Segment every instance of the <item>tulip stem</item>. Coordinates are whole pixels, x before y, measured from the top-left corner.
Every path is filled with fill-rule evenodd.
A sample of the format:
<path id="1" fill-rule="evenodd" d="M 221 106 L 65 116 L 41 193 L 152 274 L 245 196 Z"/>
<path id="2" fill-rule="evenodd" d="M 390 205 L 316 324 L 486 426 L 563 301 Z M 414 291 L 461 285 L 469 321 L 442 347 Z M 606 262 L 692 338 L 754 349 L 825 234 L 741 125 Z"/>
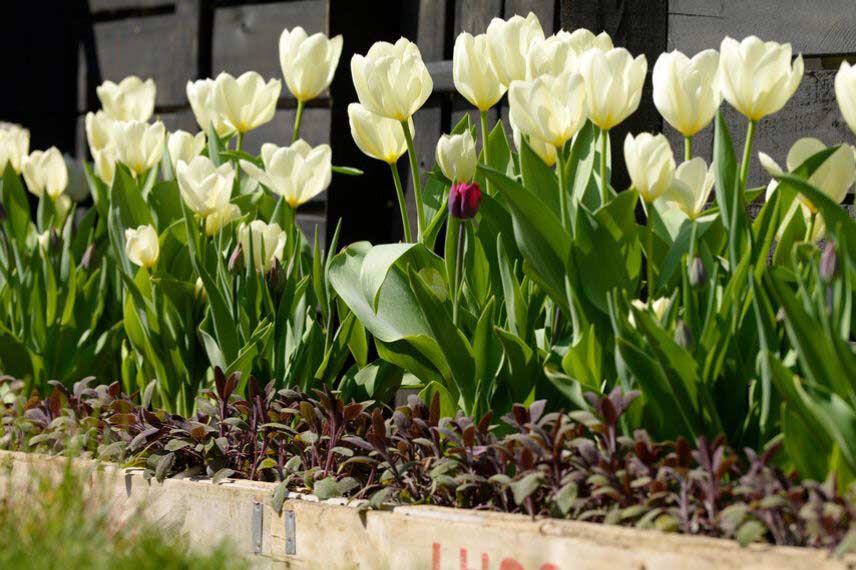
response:
<path id="1" fill-rule="evenodd" d="M 406 202 L 402 185 L 398 171 L 397 163 L 391 163 L 390 166 L 395 186 L 397 196 L 399 204 L 404 232 L 405 241 L 409 243 L 412 242 L 412 234 Z"/>
<path id="2" fill-rule="evenodd" d="M 692 144 L 693 138 L 690 134 L 690 136 L 684 136 L 684 160 L 687 161 L 691 160 L 692 156 Z"/>
<path id="3" fill-rule="evenodd" d="M 646 255 L 646 264 L 647 288 L 649 303 L 654 297 L 654 280 L 653 261 L 654 241 L 653 214 L 649 211 L 654 208 L 654 203 L 643 202 L 648 222 L 647 226 Z"/>
<path id="4" fill-rule="evenodd" d="M 241 174 L 240 161 L 235 159 L 235 183 L 239 192 L 241 185 Z M 236 147 L 236 151 L 241 152 L 243 144 L 244 133 L 238 132 L 237 136 Z"/>
<path id="5" fill-rule="evenodd" d="M 305 102 L 299 99 L 297 103 L 296 114 L 294 124 L 292 140 L 292 144 L 299 139 L 299 134 L 302 118 Z"/>
<path id="6" fill-rule="evenodd" d="M 607 180 L 607 151 L 609 139 L 609 129 L 602 129 L 601 133 L 600 148 L 600 167 L 601 189 L 601 207 L 607 204 L 609 200 L 609 184 Z"/>
<path id="7" fill-rule="evenodd" d="M 748 177 L 749 168 L 755 130 L 757 122 L 753 120 L 749 120 L 748 124 L 740 174 L 741 188 L 745 190 Z"/>
<path id="8" fill-rule="evenodd" d="M 562 147 L 556 146 L 557 157 L 556 166 L 556 170 L 558 179 L 559 193 L 559 199 L 560 217 L 562 226 L 566 231 L 569 227 L 570 223 L 569 218 L 569 214 L 567 206 L 567 191 L 563 165 L 562 158 Z"/>
<path id="9" fill-rule="evenodd" d="M 489 137 L 487 113 L 487 110 L 480 110 L 479 113 L 482 138 L 482 145 L 483 153 L 482 157 L 485 165 L 490 166 L 490 161 L 488 141 Z M 489 180 L 485 179 L 485 191 L 490 194 Z"/>
<path id="10" fill-rule="evenodd" d="M 458 228 L 458 238 L 456 246 L 455 273 L 454 280 L 453 303 L 453 324 L 457 327 L 459 320 L 459 309 L 461 289 L 462 273 L 462 268 L 466 235 L 465 225 L 464 221 L 456 220 Z"/>
<path id="11" fill-rule="evenodd" d="M 419 167 L 415 151 L 413 139 L 408 120 L 401 121 L 401 122 L 407 146 L 410 166 L 414 189 L 414 194 L 417 213 L 417 239 L 421 239 L 423 229 L 425 226 L 424 220 L 423 205 Z"/>
<path id="12" fill-rule="evenodd" d="M 813 241 L 813 236 L 815 229 L 816 225 L 817 213 L 812 212 L 810 216 L 809 223 L 807 227 L 805 236 L 803 241 L 810 243 L 814 242 Z"/>

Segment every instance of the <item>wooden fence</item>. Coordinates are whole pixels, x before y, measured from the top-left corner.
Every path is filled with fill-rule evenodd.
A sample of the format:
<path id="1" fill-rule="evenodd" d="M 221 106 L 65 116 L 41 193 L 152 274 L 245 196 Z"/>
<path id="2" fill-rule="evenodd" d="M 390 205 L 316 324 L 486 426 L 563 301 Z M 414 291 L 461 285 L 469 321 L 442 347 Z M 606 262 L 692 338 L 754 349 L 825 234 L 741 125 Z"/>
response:
<path id="1" fill-rule="evenodd" d="M 390 240 L 402 235 L 387 166 L 365 158 L 352 143 L 347 122 L 347 104 L 356 99 L 350 80 L 349 63 L 352 53 L 364 53 L 374 41 L 405 36 L 417 42 L 434 80 L 435 92 L 415 118 L 417 151 L 421 168 L 431 168 L 436 139 L 470 109 L 454 89 L 451 79 L 451 57 L 455 37 L 463 30 L 482 34 L 492 18 L 535 12 L 547 33 L 581 27 L 611 33 L 616 44 L 647 56 L 650 70 L 660 52 L 676 49 L 692 54 L 709 47 L 717 48 L 725 34 L 739 39 L 752 33 L 768 40 L 789 41 L 806 58 L 806 75 L 797 93 L 781 112 L 761 122 L 756 149 L 783 161 L 790 145 L 801 136 L 816 136 L 828 144 L 856 141 L 841 118 L 832 90 L 835 70 L 843 57 L 856 56 L 856 7 L 853 0 L 775 0 L 678 0 L 302 0 L 245 2 L 236 0 L 89 0 L 77 22 L 81 49 L 77 76 L 77 122 L 76 153 L 83 157 L 86 148 L 83 121 L 86 112 L 98 107 L 94 87 L 104 79 L 118 80 L 129 74 L 155 78 L 158 87 L 156 112 L 169 128 L 197 129 L 185 96 L 186 81 L 227 71 L 236 74 L 252 68 L 267 78 L 281 78 L 277 42 L 282 29 L 300 25 L 309 31 L 345 35 L 345 44 L 340 65 L 329 95 L 312 102 L 304 116 L 302 135 L 311 143 L 332 142 L 335 163 L 363 168 L 367 174 L 358 178 L 336 177 L 330 192 L 301 209 L 300 221 L 307 230 L 317 225 L 329 238 L 336 220 L 343 218 L 343 242 L 359 239 Z M 275 120 L 248 135 L 248 149 L 255 152 L 264 140 L 282 144 L 289 142 L 296 104 L 284 85 Z M 650 79 L 639 111 L 613 133 L 614 156 L 620 156 L 620 145 L 627 131 L 664 130 L 679 149 L 680 137 L 662 122 L 651 101 Z M 735 144 L 742 146 L 744 121 L 725 105 Z M 697 137 L 696 150 L 709 159 L 713 128 Z M 749 181 L 757 186 L 766 180 L 755 164 Z M 505 101 L 492 112 L 492 120 L 506 115 Z M 616 186 L 620 188 L 627 179 L 620 170 L 616 172 Z"/>

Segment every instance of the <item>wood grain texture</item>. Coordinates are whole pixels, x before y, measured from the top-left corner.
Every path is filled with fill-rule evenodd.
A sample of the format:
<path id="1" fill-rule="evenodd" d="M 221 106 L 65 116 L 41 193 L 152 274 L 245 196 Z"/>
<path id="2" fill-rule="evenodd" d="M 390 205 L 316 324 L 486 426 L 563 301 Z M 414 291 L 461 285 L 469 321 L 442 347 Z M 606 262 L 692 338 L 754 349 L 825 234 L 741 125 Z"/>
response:
<path id="1" fill-rule="evenodd" d="M 174 107 L 186 104 L 185 85 L 187 80 L 196 76 L 196 63 L 195 30 L 186 28 L 191 22 L 179 18 L 177 13 L 112 21 L 98 22 L 94 24 L 95 45 L 102 79 L 118 82 L 128 75 L 136 75 L 144 79 L 153 78 L 157 85 L 156 107 Z M 86 111 L 86 69 L 80 69 L 78 85 L 79 111 Z"/>
<path id="2" fill-rule="evenodd" d="M 788 152 L 793 143 L 804 137 L 816 137 L 829 146 L 845 142 L 856 145 L 856 138 L 844 122 L 834 98 L 834 71 L 818 70 L 807 72 L 799 88 L 793 97 L 780 112 L 764 119 L 758 125 L 748 183 L 750 187 L 766 185 L 769 181 L 769 176 L 760 166 L 757 159 L 758 152 L 765 152 L 783 166 Z M 722 103 L 738 162 L 741 158 L 745 141 L 746 119 L 728 104 Z M 710 162 L 713 148 L 713 126 L 710 126 L 694 138 L 694 154 Z M 667 125 L 665 132 L 671 141 L 677 158 L 683 156 L 683 141 L 679 133 Z"/>
<path id="3" fill-rule="evenodd" d="M 212 43 L 212 72 L 215 77 L 221 70 L 236 75 L 249 70 L 257 71 L 266 79 L 274 78 L 282 79 L 278 52 L 279 38 L 283 29 L 301 26 L 310 34 L 327 31 L 327 2 L 323 0 L 303 0 L 269 4 L 260 4 L 222 8 L 215 10 Z M 339 73 L 347 72 L 347 62 L 340 62 Z M 283 97 L 291 96 L 283 81 Z"/>
<path id="4" fill-rule="evenodd" d="M 856 4 L 851 0 L 759 0 L 670 0 L 669 5 L 669 49 L 678 49 L 692 54 L 707 48 L 717 48 L 725 35 L 740 39 L 752 34 L 767 40 L 792 43 L 795 52 L 810 55 L 856 53 Z"/>

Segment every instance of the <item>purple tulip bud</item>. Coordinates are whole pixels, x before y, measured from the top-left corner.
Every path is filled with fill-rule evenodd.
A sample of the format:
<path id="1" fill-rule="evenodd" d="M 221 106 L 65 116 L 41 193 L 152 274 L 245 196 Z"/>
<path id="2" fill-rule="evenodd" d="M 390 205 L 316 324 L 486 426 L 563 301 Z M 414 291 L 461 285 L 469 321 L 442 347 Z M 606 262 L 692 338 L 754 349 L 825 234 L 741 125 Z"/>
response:
<path id="1" fill-rule="evenodd" d="M 230 272 L 235 273 L 242 273 L 244 270 L 244 259 L 242 247 L 239 243 L 235 248 L 230 256 L 228 263 L 228 268 Z"/>
<path id="2" fill-rule="evenodd" d="M 820 275 L 822 280 L 827 283 L 832 282 L 838 274 L 838 259 L 835 245 L 832 241 L 826 244 L 820 260 Z"/>
<path id="3" fill-rule="evenodd" d="M 707 282 L 707 274 L 706 269 L 700 257 L 696 255 L 690 263 L 689 270 L 689 282 L 692 287 L 697 288 L 704 287 Z"/>
<path id="4" fill-rule="evenodd" d="M 95 255 L 96 247 L 94 243 L 90 243 L 87 247 L 81 259 L 80 266 L 83 270 L 89 270 L 93 263 Z"/>
<path id="5" fill-rule="evenodd" d="M 481 199 L 481 191 L 479 185 L 475 182 L 469 183 L 459 183 L 453 184 L 450 190 L 448 202 L 448 206 L 450 215 L 456 218 L 465 220 L 473 218 L 478 211 Z"/>

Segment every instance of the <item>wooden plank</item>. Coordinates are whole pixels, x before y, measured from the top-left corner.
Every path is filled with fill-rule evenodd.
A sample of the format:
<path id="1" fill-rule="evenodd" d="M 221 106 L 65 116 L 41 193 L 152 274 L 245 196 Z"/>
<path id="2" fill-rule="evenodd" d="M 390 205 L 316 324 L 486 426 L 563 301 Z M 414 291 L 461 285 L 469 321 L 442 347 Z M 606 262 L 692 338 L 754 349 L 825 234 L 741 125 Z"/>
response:
<path id="1" fill-rule="evenodd" d="M 196 66 L 195 29 L 188 29 L 192 18 L 179 18 L 177 14 L 160 15 L 94 23 L 95 44 L 102 80 L 120 81 L 128 75 L 136 75 L 144 79 L 153 78 L 157 85 L 156 106 L 161 107 L 174 107 L 186 104 L 185 86 L 187 80 L 196 76 Z M 86 111 L 87 74 L 82 69 L 78 76 L 78 111 Z"/>
<path id="2" fill-rule="evenodd" d="M 248 70 L 258 71 L 265 79 L 282 79 L 278 48 L 280 35 L 284 29 L 302 26 L 309 34 L 327 31 L 327 2 L 323 0 L 303 0 L 268 4 L 259 4 L 216 9 L 214 16 L 212 47 L 212 77 L 224 70 L 236 76 Z M 337 73 L 348 73 L 348 61 L 342 58 Z M 291 96 L 283 80 L 283 97 Z"/>
<path id="3" fill-rule="evenodd" d="M 156 8 L 172 7 L 175 3 L 174 0 L 89 0 L 90 12 L 97 15 L 106 12 L 120 12 L 133 10 L 136 11 L 144 11 Z"/>
<path id="4" fill-rule="evenodd" d="M 810 0 L 679 0 L 670 0 L 669 5 L 669 49 L 678 49 L 692 54 L 707 48 L 718 48 L 724 35 L 740 39 L 750 35 L 756 35 L 762 39 L 792 43 L 795 52 L 810 55 L 856 53 L 856 6 L 852 0 L 825 0 L 821 3 Z"/>
<path id="5" fill-rule="evenodd" d="M 769 181 L 769 176 L 760 166 L 757 159 L 757 152 L 765 152 L 783 166 L 788 152 L 792 144 L 801 138 L 809 136 L 817 138 L 829 146 L 845 142 L 856 145 L 856 138 L 843 121 L 834 96 L 834 77 L 836 72 L 831 70 L 813 70 L 807 72 L 795 95 L 780 112 L 764 119 L 758 125 L 748 183 L 750 187 L 766 185 Z M 740 160 L 745 142 L 746 119 L 726 103 L 722 104 L 734 145 L 736 157 Z M 710 162 L 713 148 L 713 125 L 694 138 L 694 153 Z M 667 125 L 666 132 L 671 141 L 677 157 L 683 157 L 682 137 Z"/>
<path id="6" fill-rule="evenodd" d="M 454 27 L 454 36 L 465 31 L 475 35 L 480 34 L 485 32 L 491 20 L 495 17 L 503 17 L 503 0 L 459 0 L 455 2 Z"/>

